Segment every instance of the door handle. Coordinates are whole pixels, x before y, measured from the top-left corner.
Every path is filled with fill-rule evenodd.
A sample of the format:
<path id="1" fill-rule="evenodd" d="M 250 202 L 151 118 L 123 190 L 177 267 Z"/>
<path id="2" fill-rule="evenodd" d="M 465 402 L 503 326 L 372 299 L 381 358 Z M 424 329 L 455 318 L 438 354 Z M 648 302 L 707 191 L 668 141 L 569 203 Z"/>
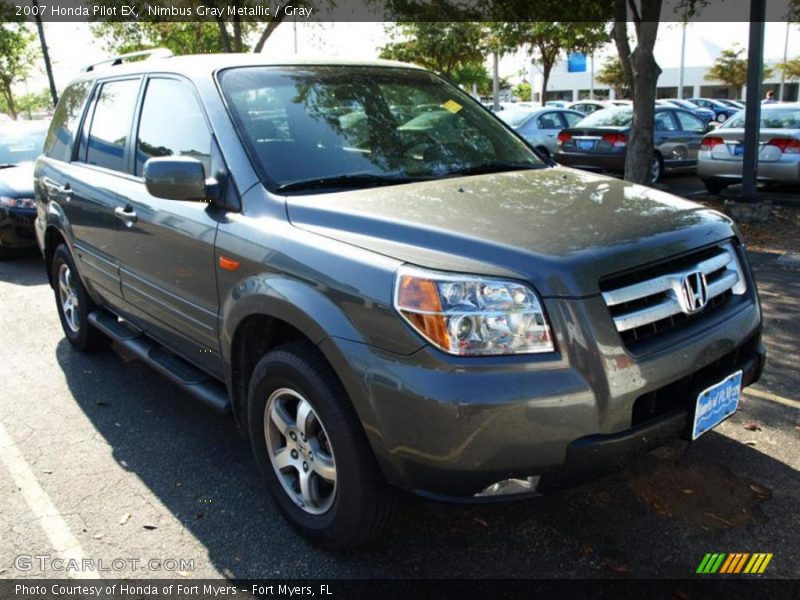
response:
<path id="1" fill-rule="evenodd" d="M 67 183 L 62 186 L 58 184 L 50 178 L 45 178 L 41 181 L 48 193 L 62 198 L 68 202 L 71 200 L 73 192 L 69 183 Z"/>
<path id="2" fill-rule="evenodd" d="M 137 216 L 134 210 L 129 205 L 124 208 L 120 207 L 116 207 L 114 210 L 115 217 L 119 219 L 124 222 L 127 227 L 131 227 L 137 220 Z"/>

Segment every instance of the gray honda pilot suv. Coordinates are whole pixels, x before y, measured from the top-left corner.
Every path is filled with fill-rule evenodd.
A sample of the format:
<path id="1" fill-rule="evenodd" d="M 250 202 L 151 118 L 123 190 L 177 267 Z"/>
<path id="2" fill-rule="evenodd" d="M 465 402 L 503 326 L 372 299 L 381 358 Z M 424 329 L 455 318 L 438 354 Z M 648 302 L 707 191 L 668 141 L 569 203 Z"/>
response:
<path id="1" fill-rule="evenodd" d="M 64 90 L 35 173 L 38 235 L 66 338 L 79 351 L 99 350 L 114 341 L 204 403 L 232 415 L 249 440 L 269 491 L 289 522 L 307 537 L 332 548 L 361 543 L 378 533 L 390 514 L 394 487 L 438 499 L 480 500 L 536 493 L 616 467 L 633 455 L 679 437 L 694 439 L 736 411 L 742 387 L 758 380 L 764 364 L 759 300 L 740 236 L 730 218 L 653 189 L 558 166 L 535 151 L 471 97 L 425 70 L 398 63 L 268 62 L 263 56 L 207 55 L 136 61 L 117 59 L 104 68 L 90 67 Z"/>

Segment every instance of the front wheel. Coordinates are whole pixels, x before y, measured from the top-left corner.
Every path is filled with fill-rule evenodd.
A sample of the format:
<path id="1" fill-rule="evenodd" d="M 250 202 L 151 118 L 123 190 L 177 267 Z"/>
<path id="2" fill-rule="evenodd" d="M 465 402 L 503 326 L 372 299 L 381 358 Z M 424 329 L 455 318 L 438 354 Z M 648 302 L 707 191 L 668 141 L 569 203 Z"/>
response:
<path id="1" fill-rule="evenodd" d="M 279 347 L 262 358 L 255 368 L 250 382 L 248 398 L 248 425 L 251 443 L 259 469 L 275 502 L 293 527 L 310 540 L 327 548 L 340 548 L 360 545 L 376 537 L 383 529 L 391 514 L 392 498 L 345 391 L 318 349 L 310 343 L 298 342 Z"/>
<path id="2" fill-rule="evenodd" d="M 96 307 L 89 296 L 78 273 L 71 255 L 66 245 L 62 244 L 55 251 L 52 264 L 51 271 L 55 280 L 54 285 L 55 296 L 58 313 L 65 335 L 72 346 L 81 351 L 94 351 L 107 347 L 112 341 L 89 323 L 88 316 Z"/>

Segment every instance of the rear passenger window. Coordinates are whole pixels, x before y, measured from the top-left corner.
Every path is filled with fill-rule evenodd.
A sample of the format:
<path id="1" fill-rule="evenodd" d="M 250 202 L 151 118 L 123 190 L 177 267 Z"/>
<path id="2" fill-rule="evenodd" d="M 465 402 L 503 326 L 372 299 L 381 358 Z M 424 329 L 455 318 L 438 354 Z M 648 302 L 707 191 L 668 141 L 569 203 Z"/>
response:
<path id="1" fill-rule="evenodd" d="M 669 112 L 665 111 L 663 112 L 659 112 L 655 114 L 654 123 L 655 121 L 655 129 L 659 131 L 673 131 L 677 129 L 675 124 Z"/>
<path id="2" fill-rule="evenodd" d="M 115 81 L 103 84 L 97 99 L 89 133 L 86 163 L 122 172 L 126 171 L 125 153 L 140 83 L 138 79 Z"/>
<path id="3" fill-rule="evenodd" d="M 75 135 L 92 82 L 88 81 L 82 81 L 70 85 L 63 93 L 58 103 L 44 146 L 44 154 L 53 159 L 70 162 Z"/>
<path id="4" fill-rule="evenodd" d="M 686 131 L 701 133 L 705 133 L 705 125 L 700 119 L 688 113 L 678 111 L 674 113 L 677 117 L 682 129 Z"/>
<path id="5" fill-rule="evenodd" d="M 141 176 L 145 161 L 152 157 L 181 156 L 192 157 L 203 163 L 206 174 L 210 175 L 211 136 L 203 112 L 190 88 L 182 82 L 174 79 L 152 79 L 148 82 L 141 114 L 136 147 L 136 174 Z"/>

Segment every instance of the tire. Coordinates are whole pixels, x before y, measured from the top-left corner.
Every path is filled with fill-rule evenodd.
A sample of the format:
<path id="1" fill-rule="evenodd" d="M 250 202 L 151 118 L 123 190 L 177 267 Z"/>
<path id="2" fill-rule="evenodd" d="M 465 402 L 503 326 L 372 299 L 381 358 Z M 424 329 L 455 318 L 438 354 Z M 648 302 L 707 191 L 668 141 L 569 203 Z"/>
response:
<path id="1" fill-rule="evenodd" d="M 387 524 L 393 510 L 394 498 L 385 482 L 348 397 L 337 377 L 317 348 L 309 342 L 291 342 L 270 352 L 258 362 L 251 378 L 248 394 L 248 431 L 256 461 L 272 497 L 292 527 L 309 540 L 325 548 L 333 549 L 359 546 L 377 537 Z M 296 418 L 302 404 L 306 418 L 300 420 L 306 424 L 301 427 Z M 303 472 L 307 473 L 305 491 L 301 485 Z"/>
<path id="2" fill-rule="evenodd" d="M 54 253 L 51 271 L 54 278 L 54 290 L 58 314 L 66 337 L 70 344 L 79 351 L 88 352 L 100 350 L 107 347 L 112 342 L 109 338 L 90 324 L 88 320 L 88 315 L 97 308 L 96 304 L 91 300 L 81 280 L 71 255 L 66 245 L 60 244 Z"/>
<path id="3" fill-rule="evenodd" d="M 654 184 L 660 181 L 663 176 L 664 170 L 664 163 L 662 158 L 659 153 L 655 153 L 651 164 L 650 175 L 650 183 Z"/>
<path id="4" fill-rule="evenodd" d="M 717 195 L 721 193 L 721 192 L 729 185 L 725 183 L 718 180 L 703 180 L 706 189 L 709 193 Z"/>

